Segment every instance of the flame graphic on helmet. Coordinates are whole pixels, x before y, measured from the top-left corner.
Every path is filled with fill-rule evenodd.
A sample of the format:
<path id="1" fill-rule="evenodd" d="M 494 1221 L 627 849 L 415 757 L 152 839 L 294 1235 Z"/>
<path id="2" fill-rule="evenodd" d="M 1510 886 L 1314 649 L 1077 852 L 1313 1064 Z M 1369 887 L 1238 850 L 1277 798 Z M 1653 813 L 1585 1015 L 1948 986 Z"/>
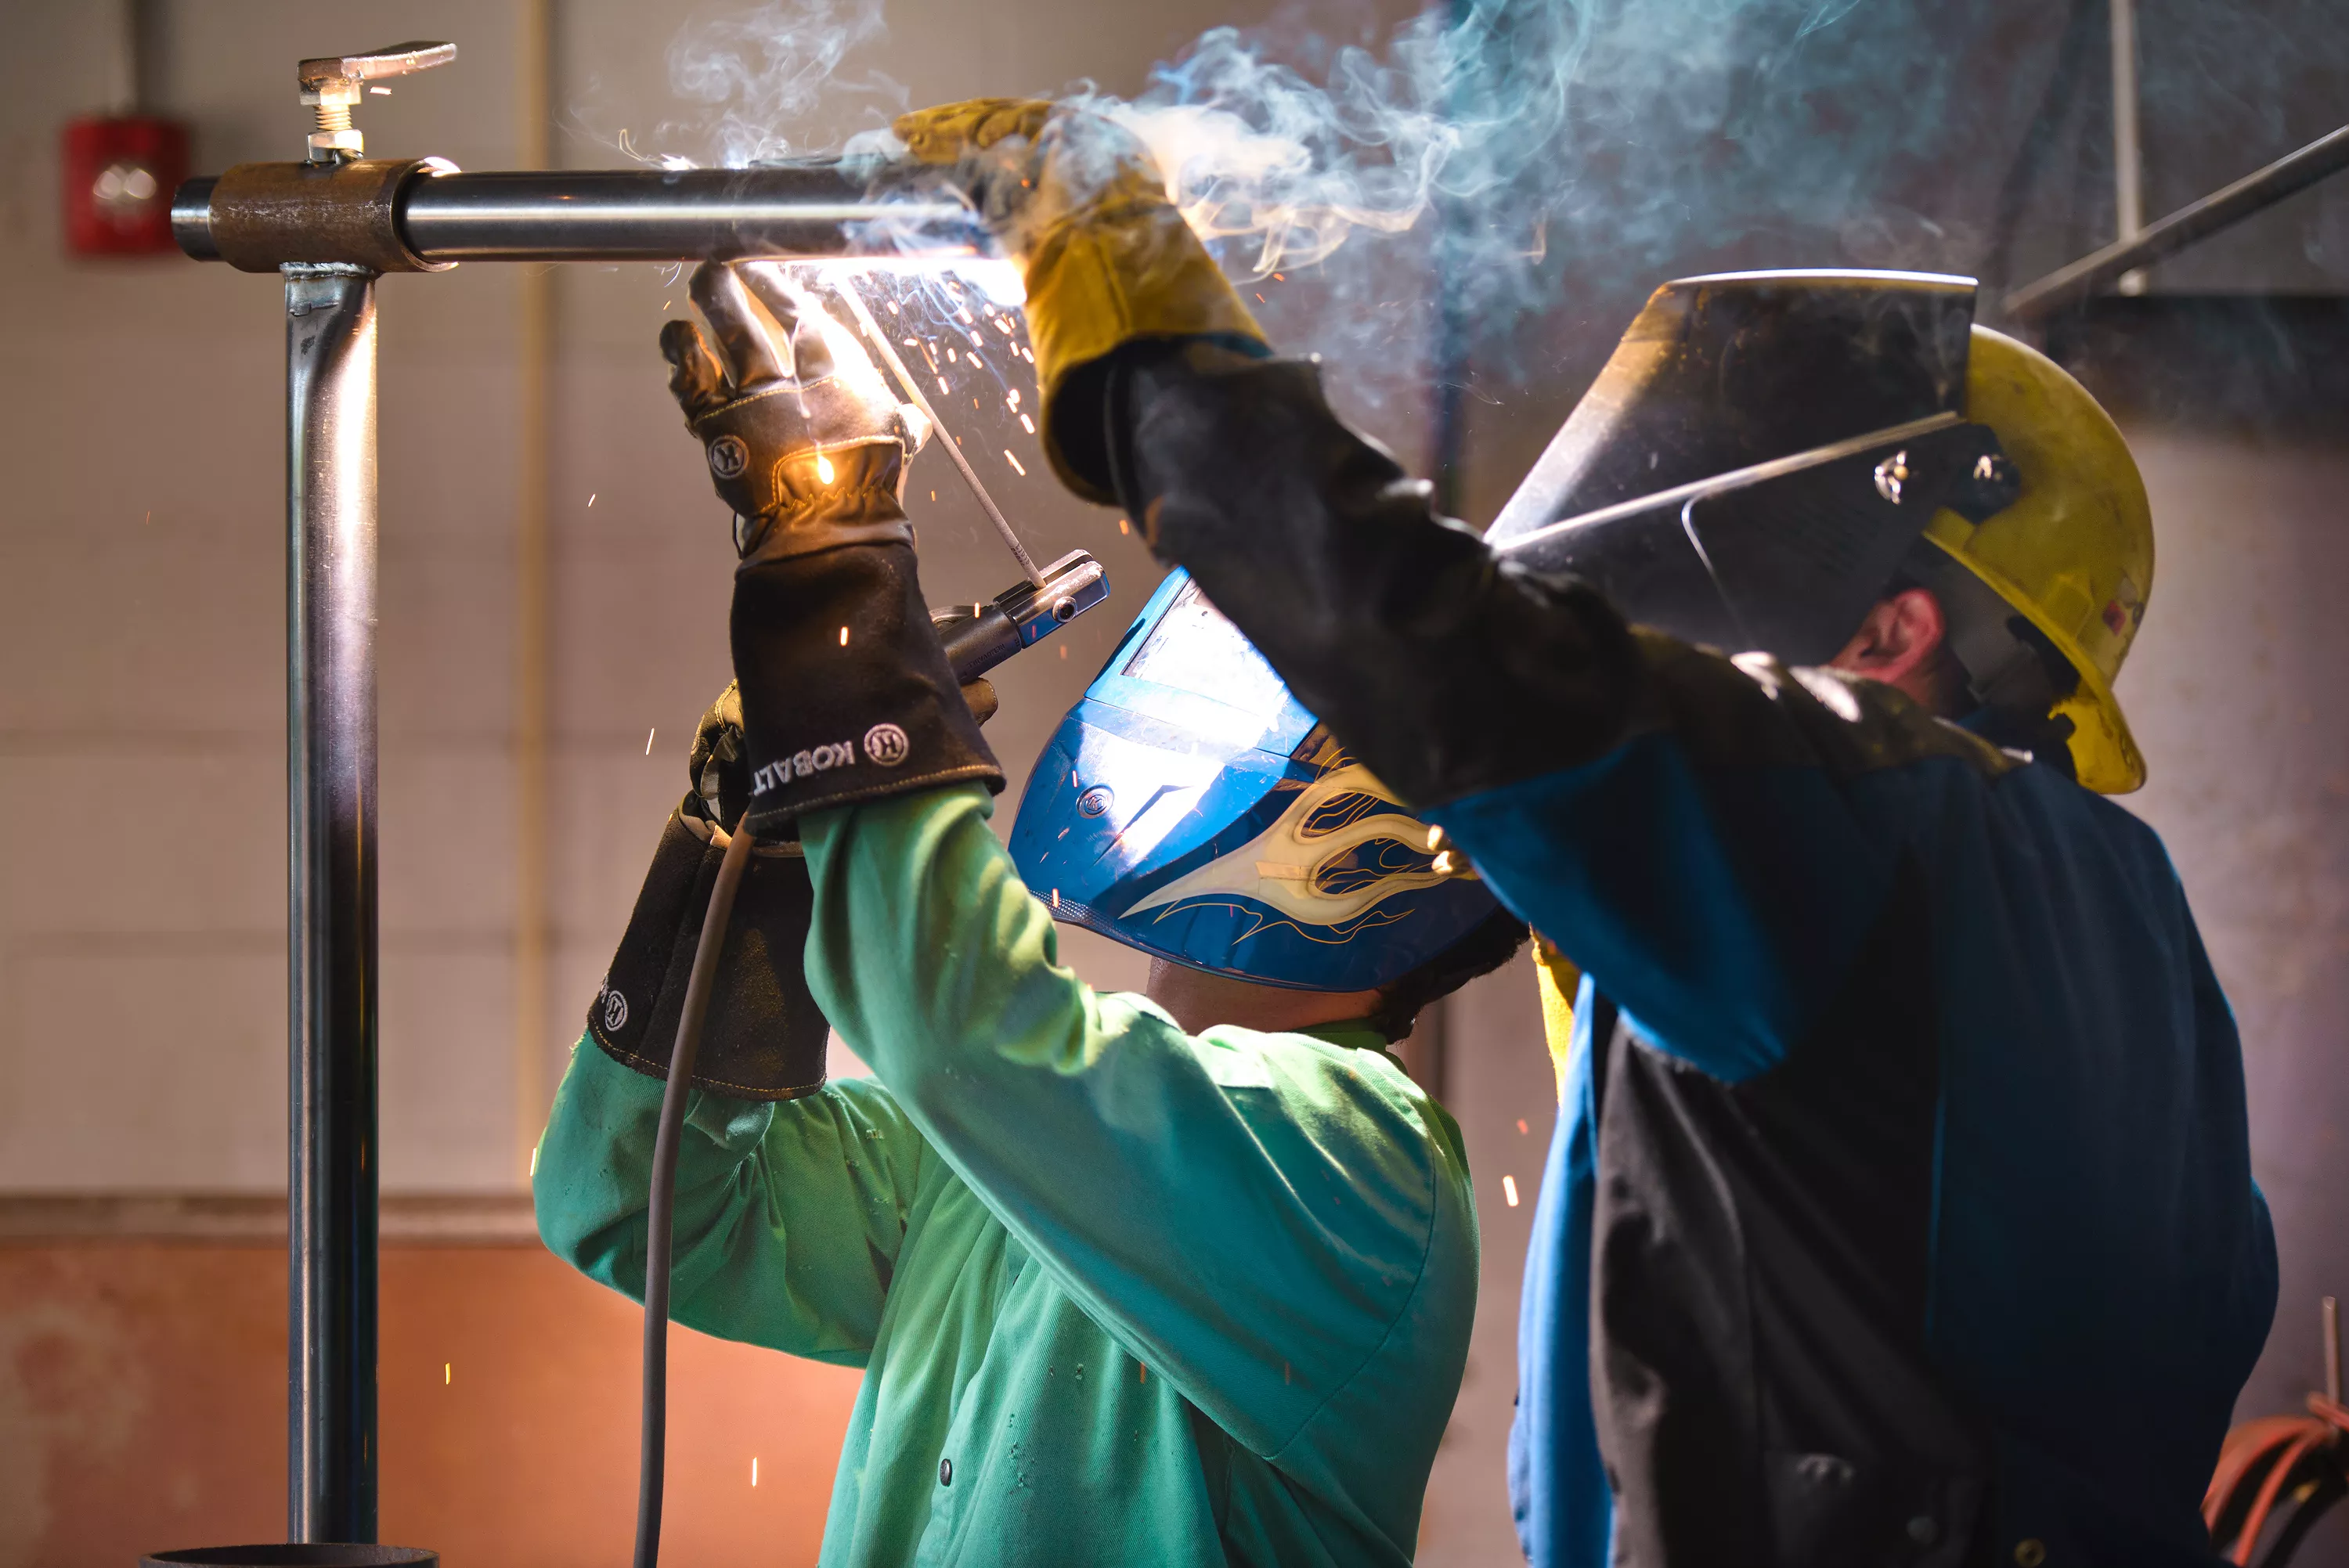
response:
<path id="1" fill-rule="evenodd" d="M 1281 815 L 1257 837 L 1154 892 L 1123 913 L 1129 919 L 1154 910 L 1165 913 L 1194 900 L 1243 896 L 1269 906 L 1303 926 L 1337 926 L 1355 919 L 1391 896 L 1475 874 L 1464 870 L 1438 872 L 1433 857 L 1408 841 L 1423 833 L 1415 816 L 1378 809 L 1403 804 L 1362 765 L 1348 761 L 1304 786 Z M 1367 862 L 1360 851 L 1375 843 L 1385 847 Z"/>

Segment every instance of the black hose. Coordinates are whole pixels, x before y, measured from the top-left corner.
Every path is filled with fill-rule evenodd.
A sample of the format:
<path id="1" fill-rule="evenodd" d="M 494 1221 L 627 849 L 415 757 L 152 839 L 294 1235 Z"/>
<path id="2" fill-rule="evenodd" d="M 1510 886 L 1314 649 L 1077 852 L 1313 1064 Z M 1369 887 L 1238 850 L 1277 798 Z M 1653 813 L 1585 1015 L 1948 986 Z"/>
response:
<path id="1" fill-rule="evenodd" d="M 657 1568 L 664 1492 L 667 1346 L 675 1182 L 685 1107 L 717 967 L 736 893 L 750 855 L 752 837 L 738 821 L 721 860 L 698 938 L 666 1082 L 655 1145 L 648 1208 L 645 1273 L 639 1502 L 634 1562 L 636 1568 Z"/>

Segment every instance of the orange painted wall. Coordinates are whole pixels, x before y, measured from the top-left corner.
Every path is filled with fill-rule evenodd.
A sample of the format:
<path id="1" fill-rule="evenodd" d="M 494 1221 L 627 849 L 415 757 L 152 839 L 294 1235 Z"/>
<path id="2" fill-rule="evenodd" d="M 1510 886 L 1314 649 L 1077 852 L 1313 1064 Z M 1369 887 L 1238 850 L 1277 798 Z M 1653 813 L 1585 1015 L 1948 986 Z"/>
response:
<path id="1" fill-rule="evenodd" d="M 285 1264 L 278 1250 L 246 1246 L 73 1244 L 0 1247 L 0 1568 L 127 1568 L 140 1551 L 284 1538 Z M 533 1247 L 394 1248 L 383 1253 L 380 1398 L 382 1539 L 439 1549 L 451 1567 L 624 1562 L 632 1538 L 636 1482 L 639 1309 Z M 666 1562 L 677 1563 L 812 1563 L 858 1375 L 678 1330 L 673 1334 Z"/>

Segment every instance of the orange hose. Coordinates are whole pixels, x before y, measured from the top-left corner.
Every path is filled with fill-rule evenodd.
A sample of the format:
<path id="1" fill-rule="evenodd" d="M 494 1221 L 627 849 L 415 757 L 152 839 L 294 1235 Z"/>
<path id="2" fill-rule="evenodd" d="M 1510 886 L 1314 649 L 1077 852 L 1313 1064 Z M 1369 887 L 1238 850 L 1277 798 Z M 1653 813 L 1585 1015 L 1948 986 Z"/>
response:
<path id="1" fill-rule="evenodd" d="M 2333 1429 L 2327 1424 L 2306 1419 L 2301 1423 L 2306 1429 L 2290 1443 L 2267 1475 L 2243 1524 L 2231 1560 L 2240 1568 L 2247 1568 L 2252 1553 L 2288 1478 L 2304 1458 L 2330 1438 Z"/>
<path id="2" fill-rule="evenodd" d="M 2207 1529 L 2215 1529 L 2236 1491 L 2261 1460 L 2289 1442 L 2311 1424 L 2306 1417 L 2273 1416 L 2245 1422 L 2230 1431 L 2223 1442 L 2220 1457 L 2201 1507 Z"/>

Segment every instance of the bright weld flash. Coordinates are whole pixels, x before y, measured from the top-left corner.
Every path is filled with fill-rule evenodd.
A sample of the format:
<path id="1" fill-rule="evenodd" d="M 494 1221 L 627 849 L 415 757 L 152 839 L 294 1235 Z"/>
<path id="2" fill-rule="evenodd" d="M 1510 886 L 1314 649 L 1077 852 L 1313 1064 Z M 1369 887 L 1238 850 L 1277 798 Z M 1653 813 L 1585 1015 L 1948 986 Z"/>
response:
<path id="1" fill-rule="evenodd" d="M 1513 1175 L 1504 1175 L 1503 1180 L 1504 1193 L 1507 1206 L 1513 1208 L 1519 1206 L 1520 1200 L 1517 1187 Z"/>
<path id="2" fill-rule="evenodd" d="M 835 476 L 835 469 L 828 457 L 819 453 L 817 458 L 816 468 L 818 477 L 821 482 L 827 484 L 833 482 Z"/>

